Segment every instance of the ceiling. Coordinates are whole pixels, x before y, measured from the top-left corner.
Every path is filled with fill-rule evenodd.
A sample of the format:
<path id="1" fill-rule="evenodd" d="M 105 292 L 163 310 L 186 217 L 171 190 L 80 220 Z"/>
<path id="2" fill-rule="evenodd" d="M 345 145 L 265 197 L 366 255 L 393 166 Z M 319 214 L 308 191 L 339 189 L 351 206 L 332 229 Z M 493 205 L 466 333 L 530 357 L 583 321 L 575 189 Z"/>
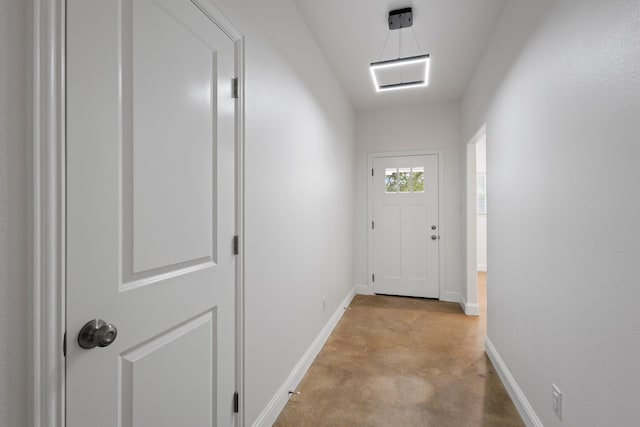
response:
<path id="1" fill-rule="evenodd" d="M 448 102 L 460 100 L 489 40 L 507 0 L 294 0 L 299 10 L 357 110 L 367 110 L 397 106 Z M 428 52 L 431 56 L 429 87 L 376 93 L 369 72 L 369 63 L 385 59 L 398 58 L 398 35 L 402 31 L 402 56 L 411 56 Z M 387 20 L 389 10 L 413 6 L 414 27 L 389 32 Z M 380 57 L 388 34 L 389 35 L 384 54 Z M 414 39 L 414 30 L 421 50 Z"/>

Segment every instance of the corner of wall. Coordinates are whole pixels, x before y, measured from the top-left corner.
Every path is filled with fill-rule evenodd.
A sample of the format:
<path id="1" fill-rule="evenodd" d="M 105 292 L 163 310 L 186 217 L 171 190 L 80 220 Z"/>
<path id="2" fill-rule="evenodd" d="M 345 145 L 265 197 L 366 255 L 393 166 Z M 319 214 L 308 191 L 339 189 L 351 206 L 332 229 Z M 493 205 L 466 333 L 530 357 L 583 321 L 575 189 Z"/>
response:
<path id="1" fill-rule="evenodd" d="M 488 336 L 485 338 L 485 351 L 516 407 L 520 415 L 523 419 L 527 426 L 540 427 L 545 427 L 542 423 L 513 376 L 512 375 L 495 347 Z"/>
<path id="2" fill-rule="evenodd" d="M 305 352 L 288 376 L 270 400 L 266 406 L 252 425 L 252 427 L 269 427 L 273 425 L 286 405 L 291 394 L 290 391 L 295 391 L 301 381 L 342 317 L 356 294 L 355 286 L 347 295 L 326 324 Z"/>
<path id="3" fill-rule="evenodd" d="M 460 296 L 460 304 L 465 314 L 469 316 L 479 316 L 480 314 L 480 307 L 478 303 L 469 303 L 461 294 Z"/>
<path id="4" fill-rule="evenodd" d="M 355 290 L 355 294 L 360 295 L 371 295 L 375 294 L 373 292 L 367 284 L 356 284 L 354 288 Z"/>

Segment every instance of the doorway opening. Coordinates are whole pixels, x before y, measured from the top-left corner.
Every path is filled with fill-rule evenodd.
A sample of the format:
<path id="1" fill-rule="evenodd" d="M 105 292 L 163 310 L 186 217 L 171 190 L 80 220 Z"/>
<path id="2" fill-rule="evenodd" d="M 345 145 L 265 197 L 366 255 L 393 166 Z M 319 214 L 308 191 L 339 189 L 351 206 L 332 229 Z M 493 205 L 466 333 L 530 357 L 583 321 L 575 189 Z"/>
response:
<path id="1" fill-rule="evenodd" d="M 465 313 L 469 315 L 480 315 L 486 308 L 487 244 L 487 179 L 486 156 L 486 129 L 484 125 L 468 143 L 466 149 L 466 207 L 466 239 L 467 243 L 466 256 L 466 285 L 466 297 L 463 302 Z"/>
<path id="2" fill-rule="evenodd" d="M 487 255 L 487 179 L 486 156 L 486 135 L 484 135 L 476 145 L 476 216 L 477 226 L 476 230 L 477 242 L 476 262 L 478 303 L 480 307 L 480 315 L 486 319 Z"/>

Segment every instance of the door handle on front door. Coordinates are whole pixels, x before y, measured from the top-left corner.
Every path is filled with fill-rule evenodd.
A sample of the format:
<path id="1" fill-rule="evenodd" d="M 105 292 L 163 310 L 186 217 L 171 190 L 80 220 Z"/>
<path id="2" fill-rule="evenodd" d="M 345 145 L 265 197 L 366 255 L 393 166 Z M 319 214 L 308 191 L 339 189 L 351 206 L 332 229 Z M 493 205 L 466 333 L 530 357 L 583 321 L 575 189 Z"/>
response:
<path id="1" fill-rule="evenodd" d="M 117 338 L 117 329 L 114 325 L 106 323 L 103 319 L 95 319 L 85 324 L 78 335 L 78 344 L 85 349 L 91 349 L 95 347 L 105 347 L 111 344 Z"/>
<path id="2" fill-rule="evenodd" d="M 437 236 L 435 235 L 431 235 L 431 239 L 434 240 L 438 239 L 437 238 Z"/>

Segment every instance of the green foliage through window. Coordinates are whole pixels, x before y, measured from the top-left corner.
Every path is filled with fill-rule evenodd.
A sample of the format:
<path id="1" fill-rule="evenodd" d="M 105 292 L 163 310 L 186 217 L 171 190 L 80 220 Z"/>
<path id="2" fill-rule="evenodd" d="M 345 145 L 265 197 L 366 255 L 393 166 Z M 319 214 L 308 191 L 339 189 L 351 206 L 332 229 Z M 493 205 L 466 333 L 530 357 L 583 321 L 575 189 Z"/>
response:
<path id="1" fill-rule="evenodd" d="M 411 169 L 409 168 L 402 168 L 400 169 L 399 170 L 399 192 L 403 193 L 410 192 L 411 190 L 411 185 L 410 181 L 411 173 Z"/>
<path id="2" fill-rule="evenodd" d="M 387 169 L 386 171 L 385 178 L 385 182 L 386 192 L 389 193 L 394 193 L 398 191 L 397 189 L 398 185 L 398 176 L 397 169 Z"/>
<path id="3" fill-rule="evenodd" d="M 412 179 L 413 191 L 416 192 L 424 192 L 424 169 L 423 167 L 421 168 L 413 168 L 412 171 Z"/>
<path id="4" fill-rule="evenodd" d="M 387 193 L 399 193 L 424 192 L 425 185 L 424 178 L 424 167 L 415 167 L 411 168 L 388 168 L 385 172 L 385 188 Z"/>

